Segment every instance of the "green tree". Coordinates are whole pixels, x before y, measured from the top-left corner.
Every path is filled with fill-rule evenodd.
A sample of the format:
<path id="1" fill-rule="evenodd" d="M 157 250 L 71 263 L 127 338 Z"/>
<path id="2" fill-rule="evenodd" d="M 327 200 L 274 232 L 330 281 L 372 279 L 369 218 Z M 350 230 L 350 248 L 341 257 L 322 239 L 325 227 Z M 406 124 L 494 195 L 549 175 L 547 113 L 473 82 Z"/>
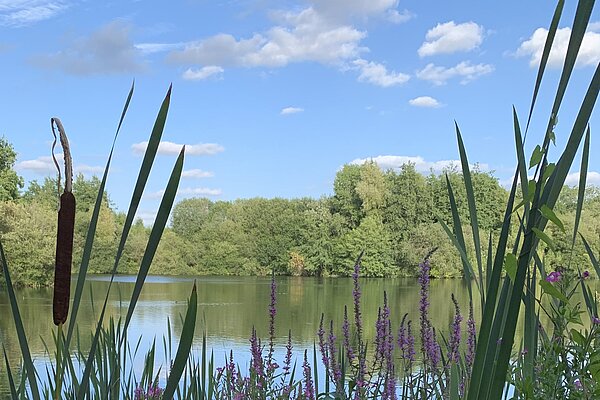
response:
<path id="1" fill-rule="evenodd" d="M 360 169 L 360 179 L 356 184 L 355 191 L 360 199 L 362 204 L 362 210 L 365 215 L 376 213 L 380 215 L 385 205 L 388 189 L 387 183 L 381 170 L 374 161 L 368 161 L 363 164 Z"/>
<path id="2" fill-rule="evenodd" d="M 17 154 L 14 149 L 11 143 L 10 144 L 3 136 L 0 140 L 0 201 L 11 200 L 17 199 L 19 196 L 19 191 L 23 186 L 23 180 L 13 169 L 16 159 Z"/>
<path id="3" fill-rule="evenodd" d="M 6 257 L 11 269 L 11 277 L 14 283 L 19 286 L 46 286 L 53 282 L 55 242 L 55 236 L 57 220 L 55 212 L 37 204 L 10 202 L 0 202 L 0 238 L 5 249 Z"/>
<path id="4" fill-rule="evenodd" d="M 173 210 L 171 219 L 174 232 L 179 235 L 190 237 L 199 231 L 208 218 L 213 204 L 209 199 L 203 198 L 191 198 L 189 199 L 184 199 L 176 204 Z"/>
<path id="5" fill-rule="evenodd" d="M 357 227 L 364 216 L 361 197 L 355 189 L 361 178 L 361 165 L 348 164 L 343 166 L 341 170 L 336 175 L 334 182 L 334 195 L 331 202 L 332 212 L 342 215 L 347 220 L 347 225 L 351 228 Z"/>
<path id="6" fill-rule="evenodd" d="M 390 237 L 380 217 L 376 215 L 371 215 L 364 218 L 359 227 L 347 233 L 338 239 L 336 249 L 336 258 L 334 268 L 338 275 L 350 275 L 352 272 L 353 262 L 363 249 L 364 253 L 362 260 L 363 274 L 368 277 L 380 277 L 397 275 L 398 271 L 394 266 L 392 262 L 392 253 Z"/>

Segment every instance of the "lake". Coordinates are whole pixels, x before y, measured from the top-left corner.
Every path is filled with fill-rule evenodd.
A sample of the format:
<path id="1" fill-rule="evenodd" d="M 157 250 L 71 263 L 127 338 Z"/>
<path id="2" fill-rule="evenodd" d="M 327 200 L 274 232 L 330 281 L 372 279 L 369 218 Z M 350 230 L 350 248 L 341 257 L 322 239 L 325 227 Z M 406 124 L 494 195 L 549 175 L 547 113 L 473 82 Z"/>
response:
<path id="1" fill-rule="evenodd" d="M 217 365 L 221 365 L 226 351 L 233 350 L 241 367 L 249 360 L 249 338 L 254 325 L 260 337 L 268 338 L 268 308 L 270 296 L 270 277 L 178 277 L 148 276 L 129 328 L 129 338 L 133 343 L 142 335 L 142 348 L 148 349 L 153 338 L 157 338 L 158 354 L 162 354 L 162 339 L 167 331 L 167 318 L 171 321 L 174 339 L 180 336 L 182 325 L 181 318 L 186 312 L 186 303 L 196 278 L 198 293 L 198 313 L 195 344 L 195 350 L 199 352 L 202 339 L 202 332 L 206 332 L 209 347 L 213 349 Z M 283 354 L 288 332 L 291 328 L 295 354 L 306 348 L 312 349 L 322 312 L 326 321 L 333 319 L 337 328 L 341 328 L 345 304 L 352 314 L 352 278 L 276 277 L 277 299 L 276 332 L 279 355 Z M 383 302 L 384 290 L 388 295 L 394 331 L 406 312 L 418 327 L 419 287 L 417 279 L 361 279 L 363 318 L 367 340 L 373 342 L 378 308 Z M 19 305 L 33 356 L 39 364 L 47 360 L 42 339 L 51 342 L 51 333 L 55 328 L 52 321 L 52 289 L 25 289 L 17 290 Z M 450 297 L 453 292 L 458 300 L 465 318 L 468 313 L 468 293 L 464 281 L 457 280 L 432 280 L 430 290 L 430 317 L 435 327 L 446 333 L 453 317 L 453 307 Z M 108 287 L 109 276 L 91 276 L 87 281 L 78 318 L 78 324 L 83 337 L 93 329 Z M 0 342 L 6 347 L 13 369 L 20 359 L 20 352 L 6 291 L 0 288 Z M 111 292 L 107 316 L 124 317 L 135 282 L 135 276 L 117 276 Z M 6 390 L 5 379 L 0 379 L 0 394 Z M 5 376 L 5 366 L 3 361 L 0 365 L 0 376 Z M 143 353 L 139 353 L 139 363 L 143 362 Z M 475 314 L 479 321 L 479 311 L 476 307 Z"/>

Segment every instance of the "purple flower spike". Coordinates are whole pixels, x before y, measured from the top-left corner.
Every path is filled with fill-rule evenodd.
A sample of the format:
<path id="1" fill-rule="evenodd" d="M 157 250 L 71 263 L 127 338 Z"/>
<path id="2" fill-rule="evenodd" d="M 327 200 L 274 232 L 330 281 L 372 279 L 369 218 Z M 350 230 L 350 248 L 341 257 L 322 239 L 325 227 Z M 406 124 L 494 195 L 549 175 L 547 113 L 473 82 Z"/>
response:
<path id="1" fill-rule="evenodd" d="M 583 272 L 582 277 L 584 279 L 588 279 L 590 276 L 590 272 L 586 270 L 586 271 Z"/>
<path id="2" fill-rule="evenodd" d="M 466 363 L 469 374 L 471 373 L 475 355 L 476 343 L 476 326 L 474 318 L 473 305 L 471 301 L 469 312 L 469 317 L 467 323 L 467 352 L 465 358 Z"/>
<path id="3" fill-rule="evenodd" d="M 307 350 L 305 350 L 304 355 L 303 369 L 304 387 L 303 393 L 306 399 L 311 400 L 315 400 L 315 395 L 312 377 L 310 364 L 308 363 Z"/>
<path id="4" fill-rule="evenodd" d="M 460 313 L 460 309 L 457 301 L 453 293 L 451 296 L 455 309 L 455 314 L 453 322 L 451 326 L 451 334 L 450 338 L 448 360 L 459 364 L 460 359 L 459 348 L 460 344 L 461 332 L 461 323 L 463 319 Z"/>
<path id="5" fill-rule="evenodd" d="M 561 280 L 561 273 L 558 271 L 553 271 L 546 277 L 546 281 L 550 282 L 551 283 L 555 283 Z"/>

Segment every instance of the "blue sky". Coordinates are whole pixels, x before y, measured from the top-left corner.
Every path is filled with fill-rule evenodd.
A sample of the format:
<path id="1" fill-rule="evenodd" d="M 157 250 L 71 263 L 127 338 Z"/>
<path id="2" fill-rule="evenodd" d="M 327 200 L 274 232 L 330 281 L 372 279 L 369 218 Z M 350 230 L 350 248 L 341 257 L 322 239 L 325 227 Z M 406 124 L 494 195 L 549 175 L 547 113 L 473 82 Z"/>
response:
<path id="1" fill-rule="evenodd" d="M 117 146 L 107 190 L 118 208 L 125 212 L 154 118 L 169 84 L 173 83 L 172 103 L 161 148 L 138 215 L 148 223 L 158 207 L 161 193 L 181 143 L 189 145 L 179 197 L 201 196 L 225 200 L 254 197 L 318 197 L 331 194 L 335 174 L 343 164 L 372 158 L 386 169 L 412 160 L 421 172 L 438 171 L 458 158 L 453 123 L 459 122 L 471 162 L 493 172 L 503 182 L 511 176 L 515 162 L 511 110 L 513 104 L 525 122 L 539 58 L 553 10 L 551 2 L 521 2 L 357 0 L 274 1 L 252 0 L 159 2 L 148 1 L 0 0 L 0 69 L 4 88 L 0 133 L 13 143 L 18 153 L 17 171 L 28 181 L 55 174 L 50 159 L 50 116 L 60 117 L 71 140 L 76 171 L 89 175 L 102 172 L 128 88 L 135 77 L 136 91 Z M 595 10 L 559 120 L 555 154 L 561 149 L 600 55 L 600 14 Z M 528 141 L 528 152 L 540 141 L 569 35 L 575 4 L 567 2 Z M 600 185 L 600 149 L 593 139 L 589 181 Z M 591 118 L 592 133 L 599 123 L 597 111 Z M 576 183 L 577 167 L 568 181 Z"/>

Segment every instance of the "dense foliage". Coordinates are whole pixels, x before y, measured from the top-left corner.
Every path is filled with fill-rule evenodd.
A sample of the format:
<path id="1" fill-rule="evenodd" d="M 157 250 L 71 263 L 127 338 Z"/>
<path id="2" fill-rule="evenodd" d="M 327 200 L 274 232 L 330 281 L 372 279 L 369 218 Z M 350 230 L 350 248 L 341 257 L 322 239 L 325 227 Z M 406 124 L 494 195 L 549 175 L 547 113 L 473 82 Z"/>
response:
<path id="1" fill-rule="evenodd" d="M 215 274 L 222 275 L 266 275 L 273 268 L 277 274 L 305 275 L 350 276 L 355 256 L 364 248 L 363 275 L 373 277 L 418 275 L 418 261 L 432 248 L 439 247 L 433 256 L 432 277 L 460 277 L 462 272 L 459 255 L 439 224 L 439 218 L 451 226 L 452 220 L 446 185 L 446 175 L 456 190 L 457 207 L 462 219 L 468 221 L 469 213 L 461 172 L 452 168 L 439 175 L 419 173 L 412 164 L 406 164 L 396 170 L 382 171 L 373 161 L 360 165 L 346 165 L 336 174 L 332 196 L 315 199 L 254 198 L 231 201 L 214 201 L 204 198 L 183 199 L 174 207 L 171 227 L 166 230 L 151 268 L 151 273 L 177 275 Z M 33 180 L 23 193 L 0 200 L 0 235 L 14 269 L 14 282 L 21 285 L 42 286 L 51 284 L 54 256 L 54 244 L 48 232 L 56 231 L 57 188 L 55 179 L 47 178 L 40 182 Z M 480 232 L 483 245 L 487 246 L 488 236 L 497 234 L 508 193 L 492 174 L 475 169 L 472 178 L 478 206 Z M 105 193 L 90 263 L 90 273 L 109 273 L 126 215 L 116 210 Z M 74 179 L 73 191 L 77 200 L 75 236 L 75 269 L 79 263 L 91 214 L 100 183 L 97 177 L 87 179 L 80 175 Z M 119 273 L 137 273 L 150 231 L 139 219 L 132 229 L 119 268 Z M 592 187 L 588 192 L 584 215 L 579 229 L 596 249 L 600 241 L 600 190 Z M 571 249 L 569 233 L 551 227 L 556 249 L 546 254 L 546 262 L 552 266 L 563 265 L 563 255 Z M 556 210 L 569 228 L 576 213 L 577 189 L 565 187 Z M 1 177 L 13 177 L 11 181 L 17 188 L 22 180 L 12 169 L 15 154 L 8 142 L 3 141 L 0 146 L 8 156 Z M 585 251 L 580 244 L 573 256 L 575 260 L 587 260 Z"/>

